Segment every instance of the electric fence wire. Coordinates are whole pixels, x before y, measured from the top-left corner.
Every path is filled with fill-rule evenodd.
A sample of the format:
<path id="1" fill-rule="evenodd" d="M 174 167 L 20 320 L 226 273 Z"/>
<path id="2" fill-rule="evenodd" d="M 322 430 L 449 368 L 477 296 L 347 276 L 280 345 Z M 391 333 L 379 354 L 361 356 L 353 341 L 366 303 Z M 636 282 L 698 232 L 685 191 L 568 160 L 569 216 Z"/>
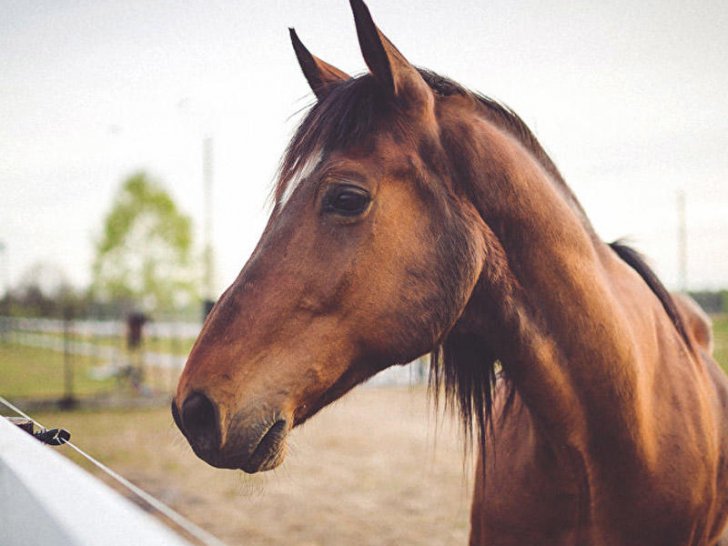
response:
<path id="1" fill-rule="evenodd" d="M 173 523 L 206 546 L 225 546 L 225 544 L 213 535 L 196 525 L 168 506 L 85 452 L 70 441 L 64 441 L 63 444 L 68 446 L 127 489 Z M 38 426 L 42 430 L 47 430 L 44 426 L 0 395 L 0 402 L 14 412 Z"/>

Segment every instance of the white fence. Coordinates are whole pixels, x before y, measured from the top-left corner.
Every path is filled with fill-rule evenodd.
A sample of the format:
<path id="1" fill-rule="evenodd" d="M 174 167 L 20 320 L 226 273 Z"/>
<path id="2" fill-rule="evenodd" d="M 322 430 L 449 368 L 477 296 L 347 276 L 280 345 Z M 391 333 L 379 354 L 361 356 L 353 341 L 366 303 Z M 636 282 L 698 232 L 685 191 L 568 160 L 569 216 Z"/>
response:
<path id="1" fill-rule="evenodd" d="M 53 450 L 57 449 L 42 444 L 0 416 L 0 546 L 26 546 L 34 544 L 53 546 L 138 545 L 181 546 L 189 544 L 142 510 Z"/>
<path id="2" fill-rule="evenodd" d="M 16 344 L 47 349 L 58 352 L 68 351 L 75 355 L 90 356 L 102 361 L 91 375 L 98 379 L 111 375 L 115 371 L 127 364 L 129 359 L 125 344 L 125 322 L 118 321 L 75 320 L 65 325 L 62 320 L 50 319 L 0 317 L 8 341 Z M 383 386 L 423 384 L 427 382 L 428 360 L 424 357 L 406 366 L 393 366 L 379 373 L 366 383 L 370 386 Z M 202 325 L 194 322 L 154 322 L 145 325 L 145 337 L 169 341 L 169 349 L 173 340 L 192 340 L 198 335 Z M 157 351 L 141 350 L 140 361 L 144 366 L 181 372 L 186 360 L 186 355 L 174 354 L 170 351 Z M 118 340 L 112 344 L 105 344 L 99 341 L 104 338 Z M 63 334 L 71 335 L 73 340 L 69 343 L 64 342 Z"/>
<path id="3" fill-rule="evenodd" d="M 67 323 L 57 319 L 0 317 L 8 339 L 15 343 L 28 346 L 48 349 L 59 352 L 69 350 L 74 354 L 96 357 L 108 363 L 115 365 L 126 360 L 126 350 L 125 346 L 126 326 L 124 321 L 74 320 Z M 146 337 L 169 341 L 194 339 L 199 333 L 202 324 L 189 322 L 152 322 L 145 327 Z M 182 369 L 186 356 L 174 355 L 168 352 L 150 351 L 142 352 L 142 359 L 145 365 L 163 368 Z M 64 340 L 64 335 L 72 335 L 72 341 L 68 346 Z M 116 344 L 105 344 L 99 340 L 116 340 Z"/>

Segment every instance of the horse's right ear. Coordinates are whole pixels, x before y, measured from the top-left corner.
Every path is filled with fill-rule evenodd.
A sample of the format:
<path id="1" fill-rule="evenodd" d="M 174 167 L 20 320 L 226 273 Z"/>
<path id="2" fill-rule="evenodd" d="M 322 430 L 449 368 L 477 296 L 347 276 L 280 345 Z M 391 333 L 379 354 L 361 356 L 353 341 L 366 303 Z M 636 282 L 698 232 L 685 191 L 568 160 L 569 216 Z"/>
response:
<path id="1" fill-rule="evenodd" d="M 348 74 L 314 56 L 303 44 L 298 37 L 296 32 L 293 28 L 289 28 L 289 32 L 294 50 L 303 73 L 317 98 L 321 100 L 329 93 L 333 86 L 351 78 Z"/>
<path id="2" fill-rule="evenodd" d="M 365 61 L 373 76 L 390 95 L 406 99 L 415 104 L 432 104 L 432 93 L 417 69 L 410 63 L 394 45 L 379 29 L 373 20 L 370 12 L 363 0 L 350 0 L 361 50 Z"/>

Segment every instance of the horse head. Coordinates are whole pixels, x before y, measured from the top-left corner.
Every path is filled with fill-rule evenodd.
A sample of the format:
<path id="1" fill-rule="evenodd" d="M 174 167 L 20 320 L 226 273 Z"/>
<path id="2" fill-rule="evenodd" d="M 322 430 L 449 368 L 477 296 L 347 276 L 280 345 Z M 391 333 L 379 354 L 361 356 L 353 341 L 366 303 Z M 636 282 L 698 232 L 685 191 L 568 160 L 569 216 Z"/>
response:
<path id="1" fill-rule="evenodd" d="M 260 241 L 242 271 L 213 308 L 189 356 L 172 405 L 174 418 L 198 456 L 215 466 L 254 472 L 273 468 L 284 460 L 287 432 L 361 382 L 391 365 L 406 363 L 438 346 L 460 317 L 483 270 L 487 252 L 483 236 L 485 226 L 471 201 L 454 185 L 451 163 L 442 141 L 442 119 L 458 124 L 456 113 L 477 109 L 476 99 L 445 80 L 413 67 L 376 26 L 363 1 L 351 0 L 359 42 L 370 72 L 355 79 L 311 54 L 291 29 L 294 51 L 317 100 L 292 139 L 283 160 L 272 213 Z"/>

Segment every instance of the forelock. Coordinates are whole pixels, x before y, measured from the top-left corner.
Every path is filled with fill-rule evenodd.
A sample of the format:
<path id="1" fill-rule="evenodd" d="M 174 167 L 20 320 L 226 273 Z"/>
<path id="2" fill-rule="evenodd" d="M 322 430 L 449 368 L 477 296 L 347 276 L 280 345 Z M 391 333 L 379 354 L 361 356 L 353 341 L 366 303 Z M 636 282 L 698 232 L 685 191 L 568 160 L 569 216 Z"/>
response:
<path id="1" fill-rule="evenodd" d="M 334 150 L 344 150 L 352 148 L 367 148 L 372 146 L 378 124 L 392 117 L 393 102 L 387 98 L 371 75 L 368 74 L 337 84 L 325 98 L 313 105 L 297 129 L 284 154 L 281 164 L 275 191 L 275 198 L 278 203 L 293 191 L 290 187 L 301 181 L 301 172 L 312 163 L 312 158 L 325 156 Z"/>

